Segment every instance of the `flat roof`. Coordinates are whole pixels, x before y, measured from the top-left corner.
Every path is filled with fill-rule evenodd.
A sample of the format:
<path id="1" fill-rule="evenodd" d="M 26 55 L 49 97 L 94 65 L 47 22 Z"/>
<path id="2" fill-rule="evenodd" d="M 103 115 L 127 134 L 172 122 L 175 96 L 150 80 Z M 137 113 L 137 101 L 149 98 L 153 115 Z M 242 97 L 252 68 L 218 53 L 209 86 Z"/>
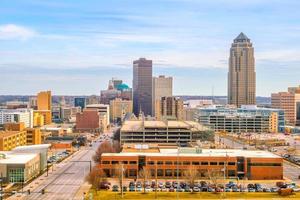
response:
<path id="1" fill-rule="evenodd" d="M 40 144 L 38 145 L 31 145 L 23 146 L 19 146 L 13 149 L 12 151 L 30 150 L 43 149 L 47 149 L 52 145 L 50 144 Z"/>
<path id="2" fill-rule="evenodd" d="M 281 157 L 270 152 L 257 150 L 252 150 L 230 149 L 202 149 L 202 153 L 197 153 L 195 152 L 195 148 L 179 148 L 179 153 L 177 153 L 177 149 L 172 149 L 168 148 L 170 149 L 160 149 L 160 152 L 156 153 L 139 152 L 139 149 L 134 152 L 109 153 L 103 153 L 103 156 L 147 156 L 156 157 L 154 156 L 161 157 L 177 157 L 178 154 L 181 157 L 227 157 L 225 156 L 232 157 L 236 157 L 257 158 L 281 158 Z M 185 150 L 184 152 L 182 151 Z"/>
<path id="3" fill-rule="evenodd" d="M 9 151 L 1 151 L 0 154 L 4 154 L 5 156 L 5 158 L 1 158 L 0 160 L 0 164 L 25 164 L 35 158 L 35 157 L 39 155 L 35 153 L 16 153 Z"/>
<path id="4" fill-rule="evenodd" d="M 27 132 L 25 131 L 0 131 L 0 138 L 9 137 L 17 134 Z"/>
<path id="5" fill-rule="evenodd" d="M 121 131 L 138 131 L 142 130 L 143 126 L 143 123 L 145 128 L 178 128 L 178 129 L 182 128 L 196 130 L 203 130 L 206 128 L 205 127 L 197 122 L 189 121 L 172 121 L 174 120 L 167 121 L 149 120 L 145 120 L 144 122 L 141 120 L 127 120 L 129 121 L 125 121 L 121 128 Z"/>

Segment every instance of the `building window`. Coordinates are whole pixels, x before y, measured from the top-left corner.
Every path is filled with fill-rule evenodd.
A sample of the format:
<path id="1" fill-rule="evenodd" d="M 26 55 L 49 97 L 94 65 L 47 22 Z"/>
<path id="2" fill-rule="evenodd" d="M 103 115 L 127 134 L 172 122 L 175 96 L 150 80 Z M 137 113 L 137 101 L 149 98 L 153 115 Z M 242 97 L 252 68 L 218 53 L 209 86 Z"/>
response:
<path id="1" fill-rule="evenodd" d="M 210 165 L 217 165 L 217 162 L 210 162 Z"/>
<path id="2" fill-rule="evenodd" d="M 121 163 L 125 164 L 128 164 L 128 161 L 124 161 Z"/>
<path id="3" fill-rule="evenodd" d="M 185 161 L 184 160 L 183 165 L 190 165 L 190 162 L 189 161 Z"/>
<path id="4" fill-rule="evenodd" d="M 201 162 L 201 165 L 208 165 L 208 162 Z"/>
<path id="5" fill-rule="evenodd" d="M 110 161 L 102 161 L 102 164 L 110 164 Z"/>
<path id="6" fill-rule="evenodd" d="M 148 161 L 148 165 L 154 165 L 155 164 L 154 161 Z"/>
<path id="7" fill-rule="evenodd" d="M 9 181 L 13 183 L 24 182 L 24 169 L 22 168 L 12 168 L 14 169 L 9 169 Z M 30 176 L 29 178 L 31 178 Z"/>
<path id="8" fill-rule="evenodd" d="M 120 162 L 116 161 L 112 161 L 113 166 L 114 164 L 118 164 Z"/>
<path id="9" fill-rule="evenodd" d="M 193 165 L 200 165 L 200 163 L 198 162 L 193 161 L 192 164 Z"/>
<path id="10" fill-rule="evenodd" d="M 129 161 L 129 164 L 137 164 L 137 162 L 135 161 Z"/>
<path id="11" fill-rule="evenodd" d="M 137 175 L 137 170 L 135 169 L 130 169 L 129 172 L 129 176 L 134 177 Z"/>
<path id="12" fill-rule="evenodd" d="M 235 162 L 228 162 L 228 165 L 234 166 L 235 164 Z"/>
<path id="13" fill-rule="evenodd" d="M 158 169 L 157 172 L 157 176 L 163 176 L 163 170 L 162 169 Z"/>
<path id="14" fill-rule="evenodd" d="M 166 169 L 165 172 L 165 176 L 167 177 L 171 177 L 172 175 L 172 170 L 170 169 Z"/>
<path id="15" fill-rule="evenodd" d="M 157 161 L 157 165 L 163 165 L 163 162 L 161 161 Z"/>
<path id="16" fill-rule="evenodd" d="M 228 170 L 228 176 L 236 176 L 235 171 L 236 170 Z"/>
<path id="17" fill-rule="evenodd" d="M 219 165 L 224 165 L 224 162 L 219 162 Z"/>
<path id="18" fill-rule="evenodd" d="M 172 165 L 172 162 L 171 161 L 167 161 L 166 160 L 165 165 Z"/>
<path id="19" fill-rule="evenodd" d="M 176 161 L 175 160 L 174 165 L 182 165 L 182 162 L 178 162 Z"/>

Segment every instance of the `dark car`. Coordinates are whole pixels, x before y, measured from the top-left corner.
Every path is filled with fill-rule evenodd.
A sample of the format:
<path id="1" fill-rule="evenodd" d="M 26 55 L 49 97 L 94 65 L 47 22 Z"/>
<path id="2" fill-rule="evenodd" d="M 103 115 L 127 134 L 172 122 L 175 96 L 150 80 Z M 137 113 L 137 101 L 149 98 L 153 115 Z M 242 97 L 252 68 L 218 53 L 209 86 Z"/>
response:
<path id="1" fill-rule="evenodd" d="M 105 189 L 106 190 L 110 189 L 110 183 L 108 182 L 101 182 L 100 185 L 100 189 Z"/>
<path id="2" fill-rule="evenodd" d="M 171 183 L 172 182 L 167 181 L 165 184 L 166 189 L 167 188 L 170 188 L 172 186 Z"/>
<path id="3" fill-rule="evenodd" d="M 118 192 L 119 190 L 119 186 L 117 185 L 113 185 L 112 190 L 114 192 Z"/>

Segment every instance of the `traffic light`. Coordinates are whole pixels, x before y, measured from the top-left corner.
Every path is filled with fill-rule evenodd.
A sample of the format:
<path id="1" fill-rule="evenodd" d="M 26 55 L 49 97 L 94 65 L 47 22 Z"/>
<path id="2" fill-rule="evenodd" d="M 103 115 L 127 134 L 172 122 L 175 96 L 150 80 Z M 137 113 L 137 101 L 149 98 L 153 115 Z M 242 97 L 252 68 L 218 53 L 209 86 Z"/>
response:
<path id="1" fill-rule="evenodd" d="M 31 192 L 29 188 L 27 191 L 29 196 Z"/>
<path id="2" fill-rule="evenodd" d="M 43 194 L 45 194 L 45 189 L 42 189 L 41 192 Z"/>

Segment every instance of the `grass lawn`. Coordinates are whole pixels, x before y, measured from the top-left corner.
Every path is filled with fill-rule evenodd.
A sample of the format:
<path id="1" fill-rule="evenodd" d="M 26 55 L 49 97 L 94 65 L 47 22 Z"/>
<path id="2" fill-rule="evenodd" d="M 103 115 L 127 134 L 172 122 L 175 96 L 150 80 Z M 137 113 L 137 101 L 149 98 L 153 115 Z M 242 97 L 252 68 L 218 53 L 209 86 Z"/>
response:
<path id="1" fill-rule="evenodd" d="M 258 200 L 273 199 L 300 199 L 300 193 L 299 193 L 286 197 L 279 196 L 277 193 L 236 193 L 232 192 L 228 193 L 220 193 L 216 194 L 210 193 L 184 193 L 178 193 L 180 200 L 191 199 L 236 199 L 243 200 L 241 199 L 255 200 L 260 199 Z M 93 200 L 118 200 L 122 199 L 121 196 L 118 192 L 104 191 L 99 191 L 97 193 L 94 189 L 89 191 L 93 194 Z M 151 200 L 155 199 L 155 192 L 152 192 L 144 194 L 140 192 L 125 192 L 123 199 L 138 200 Z M 177 196 L 176 192 L 157 192 L 157 200 L 176 200 Z"/>

